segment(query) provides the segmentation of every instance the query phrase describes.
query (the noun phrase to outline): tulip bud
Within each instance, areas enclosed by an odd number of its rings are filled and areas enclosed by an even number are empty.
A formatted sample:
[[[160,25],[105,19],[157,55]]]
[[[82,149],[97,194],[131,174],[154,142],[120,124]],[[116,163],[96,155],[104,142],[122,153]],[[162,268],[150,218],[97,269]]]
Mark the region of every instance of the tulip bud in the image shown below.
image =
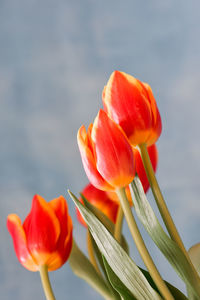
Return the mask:
[[[66,201],[62,196],[52,200],[48,203],[39,195],[35,195],[32,202],[32,207],[22,226],[19,216],[12,214],[7,217],[7,227],[13,239],[14,248],[18,259],[24,267],[31,271],[38,271],[40,266],[46,265],[49,271],[56,270],[64,264],[68,258],[72,247],[72,222],[71,218],[68,214],[68,209]]]
[[[132,76],[120,71],[116,71],[111,74],[108,82],[103,91],[103,100],[104,108],[110,118],[120,125],[126,134],[131,144],[134,146],[145,143],[149,146],[155,143],[161,133],[162,127],[160,115],[151,89],[149,85],[140,81]]]
[[[87,133],[84,125],[79,129],[77,138],[83,164],[86,173],[90,182],[97,188],[103,190],[115,190],[118,188],[124,187],[130,183],[133,179],[135,174],[135,170],[134,157],[131,145],[123,131],[115,122],[111,120],[103,110],[100,110],[94,122],[94,125],[91,124]]]

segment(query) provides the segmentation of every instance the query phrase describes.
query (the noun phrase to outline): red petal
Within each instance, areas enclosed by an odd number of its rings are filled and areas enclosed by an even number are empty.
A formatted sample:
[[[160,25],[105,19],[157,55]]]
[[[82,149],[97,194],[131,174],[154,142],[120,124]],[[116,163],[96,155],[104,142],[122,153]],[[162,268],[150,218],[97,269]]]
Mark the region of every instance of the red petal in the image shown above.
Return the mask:
[[[108,183],[116,188],[122,187],[127,185],[131,182],[134,177],[135,172],[134,167],[134,158],[132,149],[127,138],[119,126],[108,117],[106,113],[102,110],[100,110],[98,116],[96,117],[92,131],[92,139],[94,144],[96,155],[96,163],[97,169],[102,176]]]
[[[120,71],[115,71],[111,75],[106,87],[103,92],[103,101],[104,107],[109,116],[118,124],[122,127],[130,141],[134,145],[142,143],[145,141],[149,134],[149,130],[151,127],[151,110],[149,102],[147,98],[147,93],[141,82],[132,76]]]
[[[32,255],[36,260],[38,265],[45,264],[52,252],[55,250],[60,233],[60,225],[58,220],[51,206],[40,196],[36,195],[33,199],[31,211],[25,220],[23,227],[26,234],[28,248]]]
[[[21,222],[20,218],[16,215],[12,214],[8,216],[7,221],[7,227],[12,237],[15,251],[18,259],[22,265],[26,268],[31,271],[37,271],[38,267],[34,261],[27,247],[27,242],[25,233],[23,228]]]
[[[92,151],[91,141],[89,132],[87,137],[86,129],[83,125],[79,130],[78,132],[77,139],[82,161],[84,168],[89,180],[93,185],[100,189],[105,190],[112,190],[113,188],[110,184],[106,182],[97,170],[95,161],[94,154]]]
[[[155,143],[159,137],[161,133],[162,129],[162,123],[159,111],[157,107],[156,101],[153,94],[151,87],[148,84],[144,83],[143,84],[148,94],[149,104],[150,102],[152,113],[152,124],[150,134],[147,140],[147,145],[151,145]]]
[[[62,241],[62,244],[58,245],[57,251],[54,252],[49,259],[47,263],[48,265],[48,269],[49,271],[53,271],[61,267],[67,260],[70,254],[72,247],[72,240],[73,242],[72,234],[72,230],[73,226],[72,225],[72,221],[70,216],[68,216],[68,220],[67,229],[68,234],[66,236],[64,241]]]
[[[70,233],[72,230],[72,226],[69,227],[69,221],[72,225],[70,216],[68,214],[68,210],[67,203],[64,197],[63,196],[59,196],[61,197],[54,199],[51,201],[49,203],[54,211],[59,221],[60,225],[61,231],[59,239],[57,243],[57,250],[64,248],[64,243],[66,239],[66,238]]]

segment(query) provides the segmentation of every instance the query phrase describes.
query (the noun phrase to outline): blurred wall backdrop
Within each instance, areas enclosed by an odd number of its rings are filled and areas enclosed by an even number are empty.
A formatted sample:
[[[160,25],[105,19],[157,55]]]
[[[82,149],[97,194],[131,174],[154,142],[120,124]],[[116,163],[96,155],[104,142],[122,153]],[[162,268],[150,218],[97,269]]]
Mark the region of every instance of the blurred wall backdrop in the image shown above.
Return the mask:
[[[44,299],[38,273],[30,273],[18,263],[13,248],[12,242],[6,228],[6,218],[9,213],[15,212],[23,219],[29,211],[33,195],[37,193],[49,200],[62,194],[68,199],[70,213],[74,223],[74,235],[80,247],[85,251],[85,230],[76,222],[75,207],[66,193],[68,187],[77,195],[88,181],[83,169],[76,141],[77,130],[83,124],[88,125],[94,118],[101,105],[101,92],[113,70],[118,69],[129,73],[150,84],[155,95],[163,119],[163,132],[158,142],[159,158],[158,178],[172,214],[187,248],[200,240],[200,197],[199,193],[200,179],[200,121],[199,116],[200,104],[199,97],[200,75],[200,32],[199,28],[200,12],[200,1],[192,1],[153,0],[145,1],[128,0],[122,1],[96,0],[42,0],[16,1],[0,0],[0,136],[1,140],[0,173],[0,292],[4,300]],[[68,264],[50,275],[52,283],[57,299],[102,299],[93,289],[73,274]],[[156,260],[160,271],[167,280],[176,285],[184,291],[184,286],[148,238],[148,246]],[[131,243],[132,256],[141,266],[142,264],[125,225],[124,231]],[[153,204],[151,192],[149,196]]]

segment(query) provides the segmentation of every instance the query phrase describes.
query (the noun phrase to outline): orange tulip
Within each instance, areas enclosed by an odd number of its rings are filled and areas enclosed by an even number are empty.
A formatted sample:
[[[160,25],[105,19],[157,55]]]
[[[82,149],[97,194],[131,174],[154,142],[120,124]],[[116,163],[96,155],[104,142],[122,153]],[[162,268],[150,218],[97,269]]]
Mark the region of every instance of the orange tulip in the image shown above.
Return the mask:
[[[14,248],[18,259],[24,267],[31,271],[38,271],[40,266],[46,265],[49,271],[56,270],[64,264],[68,258],[72,247],[72,223],[71,218],[68,214],[68,209],[66,201],[62,196],[53,200],[48,203],[39,195],[35,195],[32,202],[32,207],[22,226],[19,216],[12,214],[7,217],[7,227],[13,239]]]
[[[132,76],[120,71],[114,71],[111,75],[109,80],[103,91],[103,100],[104,108],[110,118],[111,118],[122,127],[132,145],[134,146],[145,143],[149,146],[155,143],[161,133],[162,127],[160,115],[151,89],[149,85],[140,81]]]
[[[100,190],[96,188],[91,184],[88,184],[81,192],[86,199],[94,206],[100,210],[102,212],[114,223],[115,223],[117,215],[117,213],[119,205],[115,202],[110,199],[107,193],[107,192]],[[78,209],[76,207],[77,216],[82,225],[87,226],[85,222]],[[82,199],[79,200],[83,203]]]
[[[148,191],[149,187],[149,182],[145,171],[140,153],[137,149],[138,148],[133,148],[135,158],[136,166],[136,172],[138,175],[141,181],[145,193]],[[155,143],[147,148],[154,172],[155,172],[157,168],[158,158],[158,153],[157,148]]]
[[[116,123],[111,120],[103,110],[100,110],[94,122],[94,125],[90,124],[87,133],[84,125],[79,129],[77,137],[80,152],[84,168],[90,182],[97,188],[104,190],[115,190],[118,188],[124,187],[130,183],[133,179],[135,174],[135,170],[134,157],[131,145],[123,131]]]

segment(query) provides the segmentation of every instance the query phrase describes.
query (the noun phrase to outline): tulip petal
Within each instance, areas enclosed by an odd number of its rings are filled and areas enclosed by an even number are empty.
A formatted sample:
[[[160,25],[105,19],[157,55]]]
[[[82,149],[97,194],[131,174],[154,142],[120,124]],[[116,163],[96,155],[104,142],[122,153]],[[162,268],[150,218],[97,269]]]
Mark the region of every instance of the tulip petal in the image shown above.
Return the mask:
[[[62,196],[58,197],[60,198],[53,199],[53,200],[49,202],[49,204],[52,208],[58,219],[60,223],[61,233],[58,240],[57,245],[57,249],[59,249],[64,245],[64,241],[66,238],[66,236],[70,235],[70,233],[72,230],[72,225],[71,218],[68,214],[68,210],[67,203],[64,197]],[[70,227],[69,225],[70,223]]]
[[[58,220],[53,210],[49,204],[39,195],[35,195],[33,199],[31,211],[25,220],[23,226],[27,239],[28,248],[34,258],[37,262],[38,265],[46,264],[46,262],[51,254],[55,249],[60,233],[60,225]]]
[[[150,145],[154,144],[156,142],[160,135],[162,130],[162,123],[159,111],[151,88],[147,83],[143,83],[144,87],[146,90],[148,94],[148,97],[150,104],[152,112],[152,130],[150,131],[150,135],[148,138],[148,143],[146,144]]]
[[[72,217],[68,216],[68,221],[67,228],[68,234],[69,235],[65,236],[65,240],[63,241],[63,245],[60,244],[60,248],[58,244],[57,252],[56,250],[54,253],[52,253],[47,262],[48,267],[48,271],[53,271],[61,267],[67,260],[70,254],[72,247],[72,240],[73,242],[72,235],[72,227],[73,227],[71,218]]]
[[[103,92],[103,99],[104,109],[113,120],[122,127],[126,134],[129,139],[133,145],[139,144],[146,140],[149,134],[149,130],[151,126],[151,111],[149,102],[147,99],[146,91],[141,82],[132,76],[120,71],[115,71],[111,75],[106,87]]]
[[[78,132],[77,137],[78,144],[83,164],[86,173],[90,182],[96,187],[103,190],[113,190],[113,187],[106,182],[103,178],[98,171],[96,167],[96,164],[91,144],[90,136],[90,132],[88,132],[88,136],[84,126],[81,126],[81,127]]]
[[[48,261],[48,270],[51,271],[57,269],[63,265],[66,261],[67,260],[72,247],[72,229],[73,227],[71,218],[68,214],[68,210],[67,203],[64,197],[60,196],[59,198],[56,198],[50,201],[49,204],[52,208],[58,219],[60,223],[61,231],[61,233],[57,243],[56,249],[57,251],[52,255]]]
[[[111,221],[115,223],[118,209],[119,205],[119,201],[118,203],[112,200],[113,199],[109,197],[109,194],[115,194],[115,192],[106,192],[98,189],[91,184],[88,184],[83,190],[81,193],[87,200],[89,202],[95,207],[97,208],[107,216]],[[76,208],[77,216],[82,225],[87,226],[85,222],[78,209],[79,208]],[[82,204],[83,204],[83,202],[82,198],[79,199]]]
[[[131,182],[134,177],[135,173],[134,166],[134,158],[132,149],[127,138],[120,127],[108,117],[106,113],[102,110],[100,110],[94,122],[94,125],[92,131],[92,141],[93,139],[96,155],[96,163],[97,169],[102,176],[108,182],[114,187],[117,188],[122,187],[127,185]]]
[[[20,218],[16,215],[12,214],[8,216],[7,221],[7,227],[12,237],[15,251],[18,259],[22,265],[26,268],[31,271],[36,271],[38,270],[38,266],[36,264],[27,247],[27,242],[25,233],[23,228],[21,222]]]

